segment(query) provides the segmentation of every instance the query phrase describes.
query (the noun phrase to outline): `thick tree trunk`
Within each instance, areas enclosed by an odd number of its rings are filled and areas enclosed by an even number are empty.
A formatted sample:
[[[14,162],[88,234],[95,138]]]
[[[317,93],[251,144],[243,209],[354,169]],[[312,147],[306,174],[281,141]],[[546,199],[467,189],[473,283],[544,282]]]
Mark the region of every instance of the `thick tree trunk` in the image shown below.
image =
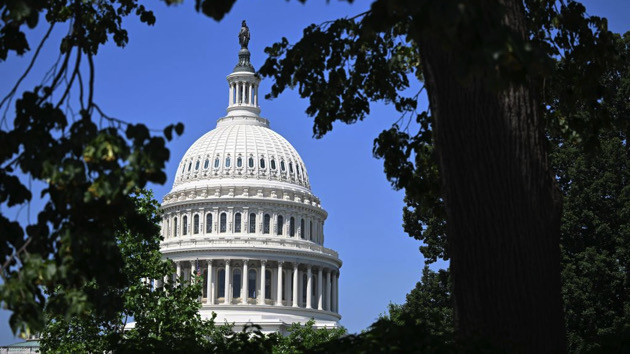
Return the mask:
[[[559,238],[560,230],[561,202],[547,159],[543,127],[533,84],[511,84],[505,89],[492,89],[481,74],[463,84],[458,79],[454,55],[439,42],[427,35],[419,40],[424,74],[435,124],[434,131],[447,211],[447,230],[455,304],[455,327],[461,339],[468,340],[481,339],[509,352],[550,353],[564,352],[566,347],[561,295]],[[524,13],[521,2],[506,0],[508,13],[503,22],[525,36]]]

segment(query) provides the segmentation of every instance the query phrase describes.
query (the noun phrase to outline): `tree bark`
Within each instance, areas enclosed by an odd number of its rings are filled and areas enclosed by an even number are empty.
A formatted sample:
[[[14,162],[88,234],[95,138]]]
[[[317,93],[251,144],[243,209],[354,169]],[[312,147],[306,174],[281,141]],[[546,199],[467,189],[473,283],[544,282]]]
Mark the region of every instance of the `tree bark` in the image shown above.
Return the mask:
[[[447,232],[455,305],[455,325],[458,336],[465,341],[482,340],[509,352],[540,353],[555,353],[567,351],[561,295],[559,238],[560,234],[561,200],[547,158],[543,124],[534,86],[530,83],[509,83],[506,88],[492,89],[481,73],[465,83],[457,79],[455,54],[430,34],[422,33],[419,38],[422,66],[434,121],[434,135],[447,213]],[[503,24],[526,36],[524,12],[521,1],[505,0],[507,12]]]

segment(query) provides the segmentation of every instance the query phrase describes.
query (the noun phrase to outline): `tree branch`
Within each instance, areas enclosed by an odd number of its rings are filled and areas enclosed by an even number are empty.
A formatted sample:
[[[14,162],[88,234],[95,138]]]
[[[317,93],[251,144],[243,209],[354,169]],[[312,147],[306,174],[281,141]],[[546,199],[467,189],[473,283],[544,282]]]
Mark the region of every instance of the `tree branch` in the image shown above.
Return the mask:
[[[12,260],[14,260],[20,253],[25,251],[26,247],[29,245],[32,240],[32,236],[29,236],[26,240],[24,244],[6,260],[1,269],[0,274],[2,277],[4,282],[6,283],[7,279],[5,275],[5,271],[9,266]]]
[[[30,63],[26,70],[18,80],[10,92],[3,99],[0,103],[0,109],[8,99],[14,95],[22,81],[23,81],[28,74],[32,68],[44,44],[53,30],[55,23],[51,23],[51,24],[48,30],[38,46]]]

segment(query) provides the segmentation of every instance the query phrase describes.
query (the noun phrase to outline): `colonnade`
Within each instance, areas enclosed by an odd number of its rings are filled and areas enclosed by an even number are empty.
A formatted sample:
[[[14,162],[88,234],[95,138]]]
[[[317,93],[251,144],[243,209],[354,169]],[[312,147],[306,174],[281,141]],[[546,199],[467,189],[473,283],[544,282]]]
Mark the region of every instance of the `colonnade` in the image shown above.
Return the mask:
[[[257,107],[258,105],[258,85],[254,83],[246,81],[234,81],[230,82],[229,97],[229,106],[238,105],[247,105]]]
[[[287,306],[300,308],[314,309],[338,313],[338,288],[339,270],[326,265],[284,261],[253,259],[206,259],[208,260],[175,261],[175,279],[185,282],[191,281],[193,274],[197,275],[197,281],[203,281],[204,287],[201,301],[206,305],[254,305]],[[161,280],[155,286],[161,286]],[[173,280],[166,277],[164,281]]]

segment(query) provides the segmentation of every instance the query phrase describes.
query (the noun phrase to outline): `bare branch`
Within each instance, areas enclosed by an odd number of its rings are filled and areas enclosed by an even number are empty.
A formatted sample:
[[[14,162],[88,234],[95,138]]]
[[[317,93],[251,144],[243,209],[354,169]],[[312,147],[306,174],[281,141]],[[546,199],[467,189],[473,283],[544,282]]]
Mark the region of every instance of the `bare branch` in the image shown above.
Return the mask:
[[[18,80],[10,92],[4,98],[0,103],[0,109],[8,99],[14,95],[22,81],[23,81],[28,74],[32,68],[39,54],[41,49],[51,33],[54,27],[55,23],[53,22],[50,26],[48,30],[38,46],[29,65],[25,71],[22,75]]]
[[[59,108],[67,96],[71,89],[75,78],[80,70],[80,64],[82,55],[81,52],[80,48],[77,48],[77,57],[74,69],[71,77],[63,94],[56,107],[57,108]]]
[[[2,266],[0,273],[5,283],[6,283],[7,279],[6,278],[5,273],[12,261],[21,253],[25,251],[27,246],[29,245],[32,240],[32,236],[29,236],[26,240],[24,244],[8,258]]]

